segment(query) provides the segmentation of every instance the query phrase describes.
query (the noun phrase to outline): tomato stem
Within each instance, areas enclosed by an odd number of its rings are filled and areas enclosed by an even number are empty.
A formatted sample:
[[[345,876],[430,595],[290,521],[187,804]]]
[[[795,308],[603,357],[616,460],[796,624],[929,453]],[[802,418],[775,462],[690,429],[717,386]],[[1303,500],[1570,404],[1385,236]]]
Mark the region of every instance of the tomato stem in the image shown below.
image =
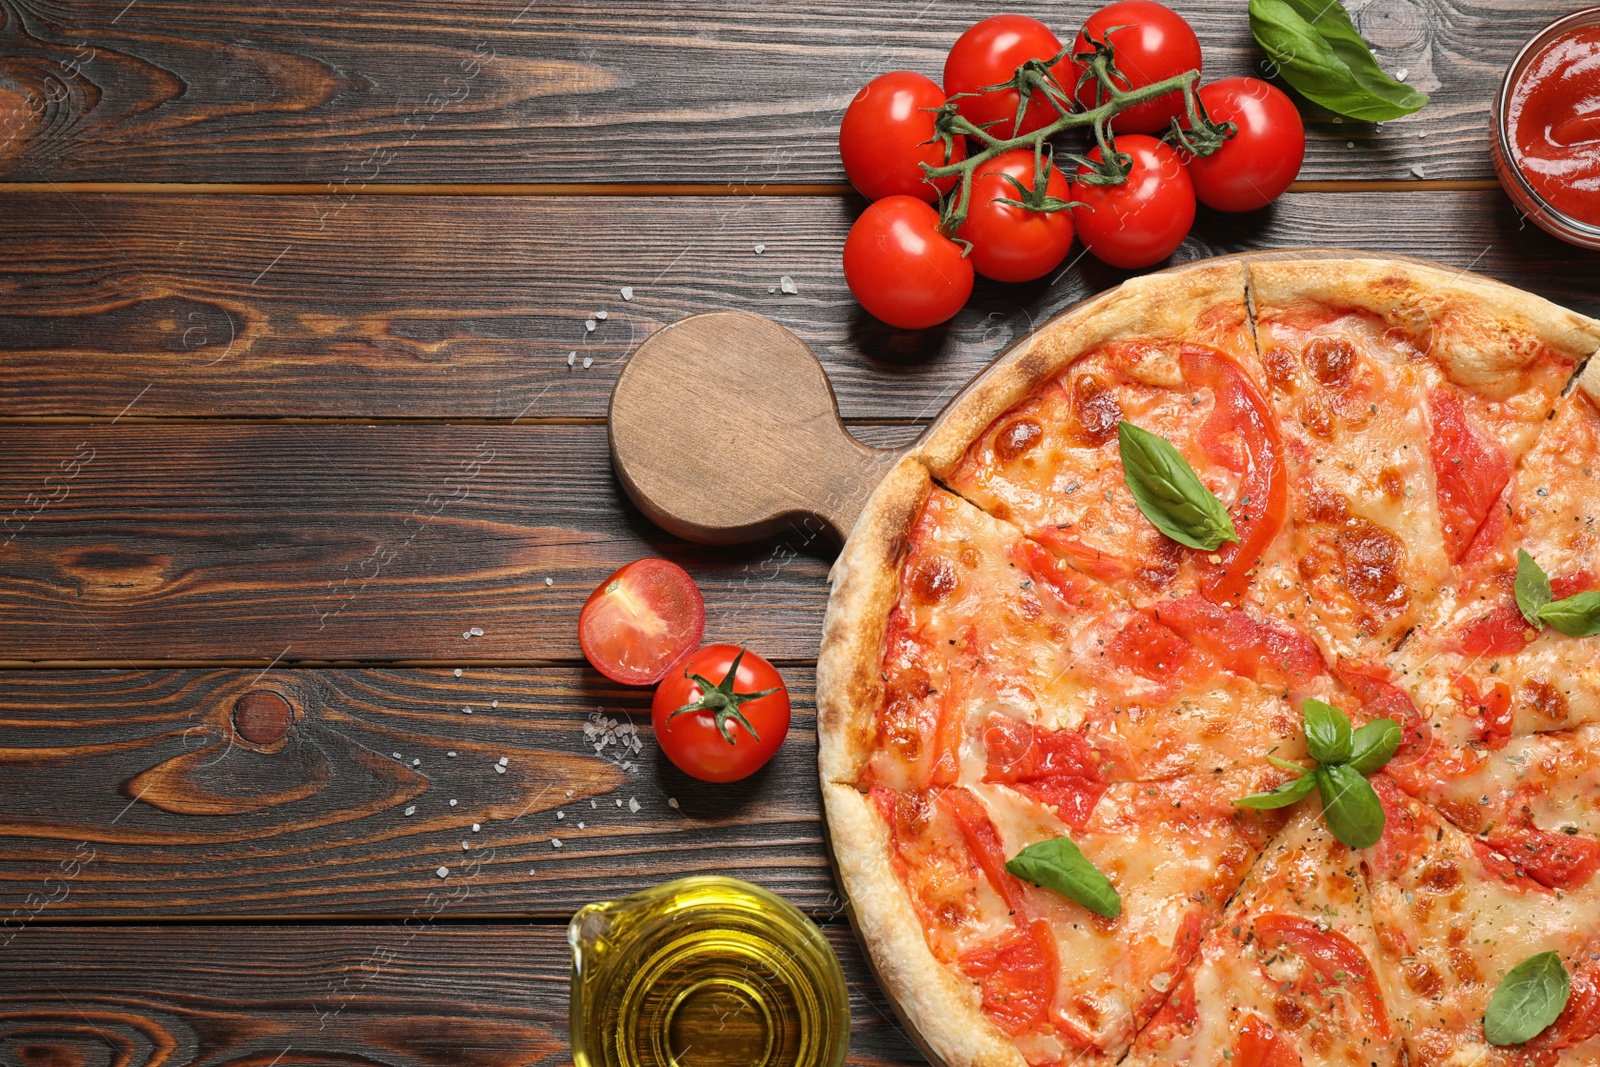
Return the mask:
[[[700,697],[672,711],[667,717],[668,724],[680,714],[704,711],[713,712],[716,728],[730,745],[737,744],[729,720],[742,726],[756,741],[760,741],[760,736],[743,714],[741,708],[744,703],[768,696],[779,691],[776,687],[752,693],[735,693],[734,686],[738,669],[746,650],[741,647],[721,682],[713,683],[699,674],[685,672],[687,677],[694,681],[701,690]]]
[[[1074,179],[1092,185],[1113,185],[1125,182],[1133,160],[1116,149],[1109,123],[1116,115],[1136,105],[1178,90],[1183,93],[1190,127],[1179,135],[1185,148],[1198,156],[1211,155],[1232,132],[1231,124],[1215,125],[1206,115],[1196,90],[1201,72],[1192,70],[1137,89],[1123,89],[1128,80],[1116,68],[1109,34],[1102,40],[1087,37],[1094,50],[1073,55],[1085,68],[1074,90],[1092,81],[1096,87],[1096,106],[1079,110],[1079,102],[1060,85],[1050,69],[1068,56],[1070,47],[1049,60],[1031,59],[1018,67],[1011,80],[979,91],[1014,88],[1020,97],[1013,129],[1019,127],[1032,99],[1041,95],[1057,110],[1057,119],[1037,130],[1008,138],[997,137],[985,126],[976,125],[960,114],[956,101],[968,93],[953,97],[935,114],[936,137],[949,147],[955,136],[966,136],[983,145],[978,151],[957,162],[936,166],[922,164],[926,181],[959,177],[955,190],[942,199],[940,232],[952,237],[967,220],[975,171],[986,162],[1008,151],[1027,147],[1036,157],[1035,187],[1031,190],[1018,189],[1023,195],[1010,203],[1036,211],[1060,210],[1073,204],[1043,195],[1049,164],[1043,155],[1043,147],[1056,133],[1089,126],[1102,155],[1098,162],[1070,152],[1066,157],[1090,170]]]

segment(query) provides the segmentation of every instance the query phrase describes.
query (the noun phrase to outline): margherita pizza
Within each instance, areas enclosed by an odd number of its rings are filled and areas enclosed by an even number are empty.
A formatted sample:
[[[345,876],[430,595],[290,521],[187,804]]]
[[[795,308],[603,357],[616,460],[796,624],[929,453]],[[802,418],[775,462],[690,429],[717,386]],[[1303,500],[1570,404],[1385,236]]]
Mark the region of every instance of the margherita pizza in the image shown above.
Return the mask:
[[[1571,1065],[1600,1063],[1600,637],[1584,616],[1600,583],[1600,369],[1582,367],[1600,344],[1600,324],[1511,288],[1421,265],[1354,258],[1213,264],[1135,280],[1046,326],[972,385],[873,494],[836,567],[818,677],[822,784],[840,877],[879,976],[927,1050],[950,1067],[1049,1065]],[[1561,1014],[1524,1044],[1490,1044],[1484,1013],[1512,967],[1555,951],[1571,986]],[[1182,502],[1203,494],[1232,526],[1205,544],[1157,519],[1124,458],[1130,440],[1159,440],[1157,489]],[[1338,813],[1334,770],[1369,792],[1374,845],[1354,847]],[[1350,725],[1392,735],[1385,754],[1352,771]],[[1338,760],[1309,724],[1324,704],[1344,712]],[[1277,789],[1284,803],[1237,803]]]

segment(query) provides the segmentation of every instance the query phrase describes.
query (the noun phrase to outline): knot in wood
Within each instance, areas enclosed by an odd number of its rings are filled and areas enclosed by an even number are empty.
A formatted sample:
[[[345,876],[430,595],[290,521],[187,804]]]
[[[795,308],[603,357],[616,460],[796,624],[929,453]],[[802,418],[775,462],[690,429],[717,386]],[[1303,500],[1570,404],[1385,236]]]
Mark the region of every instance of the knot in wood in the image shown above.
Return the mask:
[[[291,706],[281,694],[268,690],[259,690],[242,695],[235,703],[232,713],[233,728],[240,737],[249,743],[265,746],[275,744],[287,734],[293,716]]]

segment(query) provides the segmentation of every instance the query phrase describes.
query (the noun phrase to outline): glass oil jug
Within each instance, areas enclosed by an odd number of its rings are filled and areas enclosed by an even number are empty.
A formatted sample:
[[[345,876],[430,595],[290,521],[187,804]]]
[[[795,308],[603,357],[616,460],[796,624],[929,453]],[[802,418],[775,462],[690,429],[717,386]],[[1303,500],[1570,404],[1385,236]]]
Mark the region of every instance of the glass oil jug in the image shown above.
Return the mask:
[[[568,929],[573,962],[569,1023],[575,1067],[840,1067],[846,1057],[850,1013],[843,976],[833,951],[814,924],[791,905],[763,889],[728,877],[698,876],[678,880],[622,899],[587,905],[575,915]]]

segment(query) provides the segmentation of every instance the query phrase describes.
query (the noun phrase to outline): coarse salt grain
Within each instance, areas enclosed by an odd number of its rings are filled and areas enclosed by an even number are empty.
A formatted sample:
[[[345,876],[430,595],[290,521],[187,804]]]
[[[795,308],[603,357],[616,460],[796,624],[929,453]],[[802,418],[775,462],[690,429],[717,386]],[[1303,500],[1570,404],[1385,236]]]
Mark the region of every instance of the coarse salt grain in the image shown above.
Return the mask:
[[[420,758],[415,758],[411,761],[413,767],[420,766],[421,761]]]
[[[458,803],[458,799],[453,798],[448,801],[450,807],[455,807]]]
[[[566,365],[570,368],[575,365],[577,357],[576,350],[572,351],[569,351],[566,361]]]
[[[562,842],[557,838],[551,837],[551,843],[552,847],[558,849],[562,847]]]
[[[395,752],[392,754],[394,759],[398,760],[402,760],[403,758],[402,754],[398,752]]]
[[[630,812],[637,814],[641,810],[641,806],[635,798],[629,798],[628,805]]]
[[[618,808],[622,807],[622,801],[620,798],[616,798],[615,803]]]
[[[793,295],[798,293],[798,288],[793,279],[789,276],[785,275],[780,278],[780,286],[783,292],[787,294]]]
[[[499,703],[497,699],[491,701],[491,708],[498,708]]]
[[[596,800],[591,799],[591,809],[597,809],[598,805]]]
[[[484,636],[484,630],[479,627],[471,627],[468,632],[474,636]]]
[[[630,301],[633,299],[634,289],[630,286],[624,286],[619,289],[620,294],[625,301]]]
[[[590,369],[593,365],[593,357],[585,357],[582,365],[584,369]]]
[[[498,765],[503,766],[508,765],[509,761],[508,757],[503,756],[498,759]]]
[[[767,291],[770,295],[777,292],[777,286],[769,286]]]
[[[1406,68],[1401,68],[1395,72],[1394,78],[1398,81],[1403,82],[1408,78],[1410,71]]]
[[[458,756],[458,752],[454,750],[447,751],[447,757],[454,758]]]
[[[480,832],[481,828],[480,824],[475,822],[476,823],[471,824],[471,829],[473,833]]]
[[[754,247],[754,251],[757,255],[764,253],[766,246],[763,244],[756,244]]]
[[[1421,179],[1425,177],[1424,169],[1420,165],[1412,167],[1411,172],[1416,178]]]
[[[436,872],[437,876],[442,879],[447,877],[449,873],[449,869],[445,866],[440,866]]]
[[[597,323],[595,319],[592,318],[586,319],[584,324],[586,331],[591,332],[597,328]]]
[[[467,840],[463,839],[461,842],[461,847],[464,852],[470,850],[470,844]]]
[[[456,668],[453,672],[454,677],[462,677],[464,671],[460,668]]]
[[[563,820],[565,817],[564,811],[560,811],[558,810],[555,817],[559,820]]]
[[[577,825],[580,830],[587,828],[584,822],[580,820]]]
[[[676,798],[668,798],[667,802],[669,806],[675,809],[679,809],[679,803]]]
[[[504,774],[506,771],[506,766],[497,764],[494,768],[495,772],[499,774]]]
[[[594,316],[597,320],[604,321],[608,318],[608,312],[604,310],[601,310],[596,312]]]
[[[544,580],[545,586],[553,586],[553,578],[547,576]]]
[[[464,714],[472,714],[473,712],[470,706],[463,706],[462,710]]]
[[[414,815],[416,809],[416,805],[409,805],[404,810],[404,815],[409,816]]]

